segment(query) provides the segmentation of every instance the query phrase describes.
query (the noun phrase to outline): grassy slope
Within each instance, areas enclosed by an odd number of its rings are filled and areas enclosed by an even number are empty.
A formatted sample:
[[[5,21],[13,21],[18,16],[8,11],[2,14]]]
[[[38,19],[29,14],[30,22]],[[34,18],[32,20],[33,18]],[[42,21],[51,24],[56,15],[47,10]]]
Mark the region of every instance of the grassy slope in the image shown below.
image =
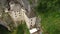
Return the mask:
[[[39,1],[40,3],[38,4],[38,6],[37,6],[37,10],[36,10],[37,15],[40,15],[42,19],[41,24],[42,25],[42,28],[44,32],[44,34],[60,34],[60,8],[59,7],[60,7],[60,4],[59,4],[60,1],[59,0],[56,0],[56,3],[55,0],[48,1],[48,0],[41,0],[41,1]],[[46,3],[45,2],[46,1]],[[51,7],[49,8],[49,7]],[[47,1],[48,1],[48,2]],[[54,3],[55,2],[55,3]]]
[[[54,12],[48,12],[44,14],[41,14],[42,18],[42,22],[41,22],[43,30],[44,30],[44,34],[48,34],[46,33],[51,34],[60,34],[60,12],[56,12],[58,11]]]

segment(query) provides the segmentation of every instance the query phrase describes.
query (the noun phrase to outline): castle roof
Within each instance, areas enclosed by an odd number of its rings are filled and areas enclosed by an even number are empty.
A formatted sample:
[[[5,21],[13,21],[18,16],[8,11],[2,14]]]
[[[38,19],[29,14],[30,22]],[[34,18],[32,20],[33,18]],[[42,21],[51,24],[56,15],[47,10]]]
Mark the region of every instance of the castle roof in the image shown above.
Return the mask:
[[[15,2],[13,3],[17,4],[15,3],[20,4],[20,8],[24,7],[22,8],[26,10],[26,14],[28,18],[31,18],[36,16],[35,12],[33,11],[32,10],[30,6],[30,4],[28,0],[17,0],[17,2],[14,1],[11,3]],[[14,9],[16,9],[15,6]],[[17,5],[17,7],[18,7],[18,6]]]

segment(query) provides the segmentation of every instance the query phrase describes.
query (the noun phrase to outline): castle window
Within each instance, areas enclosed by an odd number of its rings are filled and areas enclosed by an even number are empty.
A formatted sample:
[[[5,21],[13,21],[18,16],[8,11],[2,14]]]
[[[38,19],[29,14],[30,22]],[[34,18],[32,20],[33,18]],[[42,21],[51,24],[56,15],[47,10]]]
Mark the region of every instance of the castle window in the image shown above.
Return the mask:
[[[31,20],[32,22],[32,19]]]
[[[32,25],[30,25],[30,29],[32,29]]]
[[[16,16],[16,13],[15,14]]]
[[[19,13],[20,15],[20,12]]]
[[[19,16],[21,16],[20,14]]]

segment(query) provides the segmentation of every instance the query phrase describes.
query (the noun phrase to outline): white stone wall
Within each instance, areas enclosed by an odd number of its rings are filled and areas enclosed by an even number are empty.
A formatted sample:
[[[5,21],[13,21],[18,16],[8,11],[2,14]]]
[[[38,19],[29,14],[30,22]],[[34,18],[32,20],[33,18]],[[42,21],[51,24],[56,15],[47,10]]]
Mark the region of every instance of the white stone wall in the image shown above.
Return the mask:
[[[26,15],[27,14],[24,14],[24,18],[26,23],[28,27],[29,28],[30,28],[29,19]]]
[[[31,25],[34,26],[35,25],[36,17],[30,18],[29,19],[25,13],[24,14],[24,18],[27,25],[30,30]]]
[[[11,17],[15,20],[13,21],[20,21],[24,19],[23,15],[22,10],[19,12],[20,11],[16,12],[18,11],[14,12],[16,11],[11,11],[10,13]]]
[[[28,27],[29,28],[30,28],[29,19],[25,13],[26,11],[22,9],[20,10],[22,10],[22,14],[25,21]]]
[[[18,21],[25,20],[26,23],[29,29],[30,29],[31,25],[34,26],[35,25],[36,17],[31,18],[27,18],[29,17],[24,13],[27,11],[22,8],[19,8],[21,7],[17,4],[18,5],[12,4],[11,3],[10,8],[11,8],[10,15],[13,19],[14,21]]]
[[[29,21],[31,26],[34,26],[36,21],[36,17],[31,18],[29,20],[31,21]]]
[[[10,4],[10,9],[11,7],[10,14],[14,21],[19,21],[23,20],[23,14],[21,8],[19,4]]]

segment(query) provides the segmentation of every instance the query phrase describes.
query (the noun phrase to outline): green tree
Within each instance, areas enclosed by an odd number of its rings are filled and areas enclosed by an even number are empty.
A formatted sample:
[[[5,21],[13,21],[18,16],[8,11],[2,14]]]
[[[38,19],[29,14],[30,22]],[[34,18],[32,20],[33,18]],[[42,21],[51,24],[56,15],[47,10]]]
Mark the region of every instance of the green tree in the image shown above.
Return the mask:
[[[44,34],[60,34],[60,0],[38,0],[38,6],[36,7],[36,11],[37,15],[40,15],[42,20],[41,22],[43,31],[44,31]]]

